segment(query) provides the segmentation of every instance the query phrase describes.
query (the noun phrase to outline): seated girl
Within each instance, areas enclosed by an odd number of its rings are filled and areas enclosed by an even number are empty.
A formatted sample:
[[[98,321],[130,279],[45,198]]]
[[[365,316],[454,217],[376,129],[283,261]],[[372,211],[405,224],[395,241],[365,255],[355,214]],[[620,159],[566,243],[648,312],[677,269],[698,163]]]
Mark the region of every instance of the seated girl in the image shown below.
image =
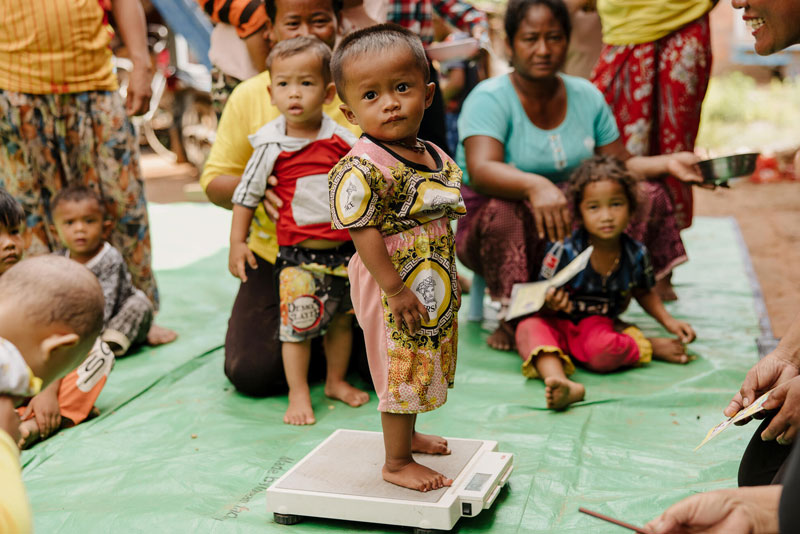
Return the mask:
[[[542,378],[546,384],[545,395],[548,408],[559,410],[584,398],[585,386],[567,378],[575,369],[573,359],[594,372],[610,372],[622,367],[646,364],[653,358],[675,363],[686,363],[690,360],[683,345],[696,339],[695,332],[688,323],[676,319],[668,313],[654,288],[655,282],[647,248],[624,233],[637,206],[637,185],[621,161],[609,156],[596,156],[578,167],[569,182],[568,194],[580,225],[569,238],[550,244],[541,269],[540,279],[549,279],[589,246],[594,246],[589,265],[563,287],[549,292],[543,310],[519,322],[516,329],[516,341],[519,353],[523,360],[522,373],[531,378]],[[627,307],[633,296],[642,308],[678,338],[646,337],[636,326],[625,324],[617,318]]]

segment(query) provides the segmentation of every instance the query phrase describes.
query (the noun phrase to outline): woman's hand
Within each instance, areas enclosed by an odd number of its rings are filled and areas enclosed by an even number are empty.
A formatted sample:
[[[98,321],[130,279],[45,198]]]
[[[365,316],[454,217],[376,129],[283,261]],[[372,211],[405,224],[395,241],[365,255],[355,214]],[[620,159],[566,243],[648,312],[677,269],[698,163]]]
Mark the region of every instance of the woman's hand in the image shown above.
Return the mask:
[[[696,339],[696,333],[688,322],[687,322],[674,319],[666,324],[665,327],[669,332],[675,334],[680,339],[682,343],[690,343]]]
[[[691,152],[685,151],[664,155],[667,159],[666,164],[667,172],[682,182],[698,183],[702,183],[702,177],[697,171],[695,165],[701,160],[698,156]]]
[[[414,292],[404,285],[398,294],[392,296],[387,298],[387,303],[399,327],[405,326],[409,334],[413,335],[419,330],[421,323],[423,317],[428,318],[428,311],[420,301]]]
[[[258,267],[254,254],[249,248],[246,242],[231,243],[229,255],[229,270],[233,276],[237,277],[243,282],[247,281],[245,262],[254,270]]]
[[[756,363],[748,372],[741,387],[723,413],[728,417],[732,416],[749,405],[767,391],[798,376],[800,370],[795,362],[785,357],[776,349]]]
[[[570,299],[567,291],[562,288],[549,288],[545,300],[545,306],[549,309],[557,312],[562,311],[568,314],[572,312],[573,308],[573,304]]]
[[[539,181],[528,193],[528,199],[531,205],[538,233],[540,240],[546,237],[551,241],[560,241],[569,236],[571,232],[572,218],[565,195],[558,187],[548,180],[544,179]]]

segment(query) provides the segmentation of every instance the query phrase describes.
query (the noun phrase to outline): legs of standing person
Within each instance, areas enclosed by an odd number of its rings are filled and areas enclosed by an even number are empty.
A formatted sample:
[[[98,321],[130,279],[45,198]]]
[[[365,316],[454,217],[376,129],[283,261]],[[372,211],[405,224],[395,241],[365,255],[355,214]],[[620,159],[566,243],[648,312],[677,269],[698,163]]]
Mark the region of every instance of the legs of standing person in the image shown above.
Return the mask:
[[[460,226],[456,236],[458,257],[467,267],[484,277],[492,298],[507,307],[514,283],[529,282],[536,279],[544,252],[545,242],[538,237],[534,220],[528,203],[495,199],[489,199],[474,215],[469,225],[465,227]],[[486,340],[491,347],[501,350],[512,350],[514,346],[514,329],[502,319],[497,330]]]
[[[738,486],[759,486],[782,483],[792,446],[778,444],[776,440],[767,441],[761,440],[761,434],[772,421],[774,414],[765,418],[754,433],[744,453],[739,467],[738,478]]]
[[[452,480],[433,470],[414,461],[412,454],[412,442],[415,431],[416,414],[397,414],[385,412],[381,412],[381,418],[386,456],[382,472],[384,480],[400,486],[424,492],[452,485]]]
[[[299,425],[314,424],[316,421],[311,403],[310,392],[307,378],[311,353],[311,339],[299,342],[283,342],[281,346],[282,358],[286,379],[289,389],[289,405],[284,416],[284,422],[293,425]]]
[[[136,289],[132,295],[122,303],[119,310],[109,321],[100,337],[107,343],[116,357],[121,357],[127,354],[130,348],[143,344],[146,340],[152,322],[154,310],[151,302],[141,290]]]
[[[323,339],[323,343],[327,364],[326,369],[325,394],[330,398],[341,401],[353,407],[361,406],[369,401],[369,394],[353,386],[345,379],[349,366],[353,343],[352,314],[345,314],[341,313],[333,316],[329,324],[328,329]]]
[[[545,397],[547,408],[561,410],[573,403],[583,400],[585,393],[584,385],[570,380],[567,376],[574,373],[575,368],[569,357],[564,351],[567,346],[567,338],[572,325],[569,320],[533,316],[522,319],[516,326],[516,341],[518,352],[523,360],[522,373],[529,378],[541,378],[545,384]]]

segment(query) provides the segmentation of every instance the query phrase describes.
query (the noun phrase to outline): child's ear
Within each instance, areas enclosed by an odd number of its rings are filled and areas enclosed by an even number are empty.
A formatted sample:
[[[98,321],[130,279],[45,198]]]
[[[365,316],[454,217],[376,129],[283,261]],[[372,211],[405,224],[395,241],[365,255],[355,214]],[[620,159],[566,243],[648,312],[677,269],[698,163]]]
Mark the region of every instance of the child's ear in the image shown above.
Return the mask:
[[[75,333],[70,333],[66,334],[51,334],[41,342],[41,346],[42,352],[47,360],[51,359],[52,355],[56,350],[70,348],[78,344],[80,340],[80,336]]]
[[[347,104],[343,103],[339,107],[342,113],[349,122],[354,125],[358,126],[358,123],[354,114]]]
[[[274,106],[276,104],[272,103],[272,97],[271,82],[268,86],[267,84],[267,91],[270,99],[270,103]]]
[[[329,82],[326,87],[326,91],[325,95],[324,104],[330,104],[334,99],[336,95],[336,88],[334,82]]]
[[[425,108],[429,108],[432,103],[434,97],[435,91],[435,85],[432,81],[426,85]]]

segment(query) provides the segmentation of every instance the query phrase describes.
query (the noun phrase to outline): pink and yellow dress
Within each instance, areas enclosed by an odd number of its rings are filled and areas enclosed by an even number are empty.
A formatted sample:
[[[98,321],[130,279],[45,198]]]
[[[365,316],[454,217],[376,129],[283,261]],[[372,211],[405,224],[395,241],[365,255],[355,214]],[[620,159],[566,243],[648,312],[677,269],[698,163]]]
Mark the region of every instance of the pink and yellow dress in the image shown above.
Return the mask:
[[[351,150],[329,173],[329,187],[333,226],[339,228],[376,227],[381,233],[392,262],[406,285],[414,292],[428,311],[428,319],[422,321],[422,328],[414,335],[399,327],[389,310],[386,298],[356,253],[348,265],[353,307],[364,333],[370,370],[379,401],[378,410],[391,413],[412,414],[430,411],[445,403],[448,389],[453,386],[457,352],[457,280],[454,239],[450,221],[467,213],[460,192],[462,173],[458,166],[439,148],[426,142],[427,149],[435,162],[435,168],[430,169],[404,159],[379,142],[365,135],[361,137]]]

